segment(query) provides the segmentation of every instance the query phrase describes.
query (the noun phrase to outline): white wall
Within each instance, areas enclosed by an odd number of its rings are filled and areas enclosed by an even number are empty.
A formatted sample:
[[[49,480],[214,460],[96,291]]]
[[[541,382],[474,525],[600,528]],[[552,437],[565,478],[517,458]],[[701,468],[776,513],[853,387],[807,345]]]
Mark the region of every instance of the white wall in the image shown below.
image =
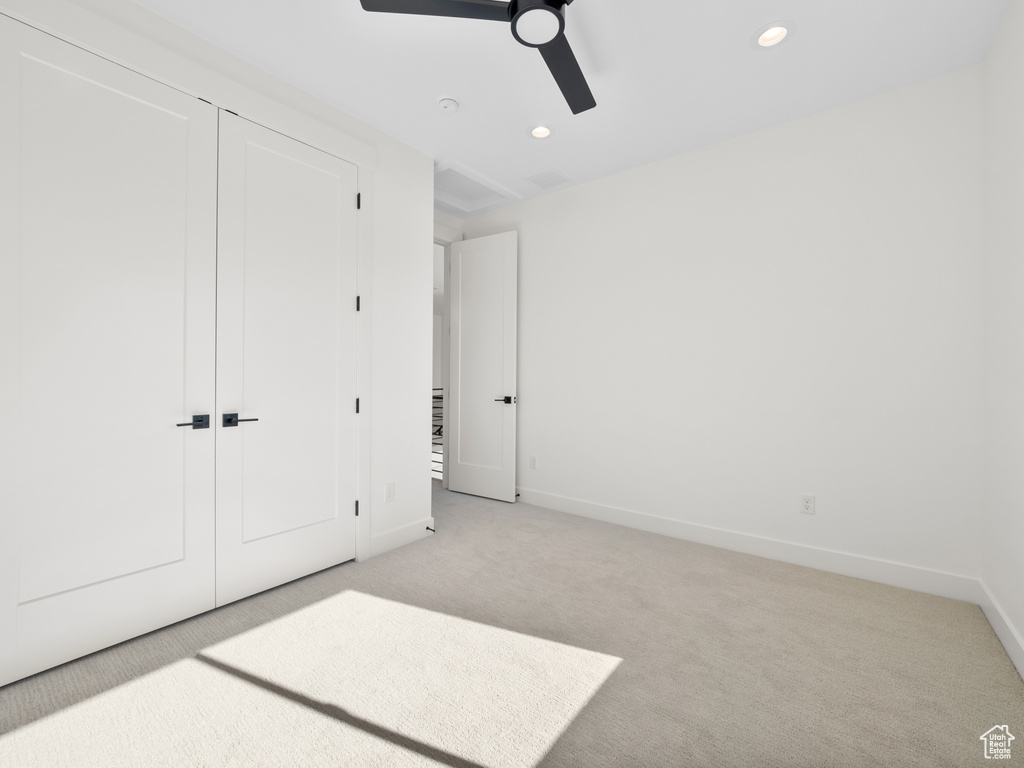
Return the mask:
[[[359,185],[365,199],[359,234],[359,289],[365,301],[361,320],[359,373],[361,408],[359,557],[365,557],[428,535],[425,527],[432,524],[430,505],[430,456],[426,438],[430,425],[427,394],[431,380],[431,330],[424,320],[430,313],[433,176],[431,158],[206,43],[125,0],[0,0],[0,10],[113,60],[359,165]],[[396,482],[396,502],[384,504],[384,489],[387,482]]]
[[[431,159],[395,141],[381,140],[389,150],[374,171],[374,242],[372,319],[373,327],[373,375],[370,404],[372,422],[371,551],[374,555],[429,535],[427,526],[434,528],[430,501],[431,455],[430,451],[432,363],[432,328],[426,319],[432,315],[432,237],[433,167]],[[385,487],[395,482],[395,501],[385,503]]]
[[[1024,100],[1024,49],[1019,42],[1024,34],[1024,4],[1013,3],[1008,13],[989,59],[988,202],[989,231],[986,291],[986,428],[986,514],[979,532],[982,551],[982,578],[993,604],[986,612],[1020,670],[1024,670],[1024,518]]]
[[[984,215],[984,66],[950,75],[469,219],[465,223],[466,238],[517,229],[520,237],[518,482],[523,500],[679,536],[954,596],[976,599],[982,500],[982,334]],[[817,495],[816,516],[798,512],[802,493]],[[530,454],[539,457],[539,469],[527,469]]]

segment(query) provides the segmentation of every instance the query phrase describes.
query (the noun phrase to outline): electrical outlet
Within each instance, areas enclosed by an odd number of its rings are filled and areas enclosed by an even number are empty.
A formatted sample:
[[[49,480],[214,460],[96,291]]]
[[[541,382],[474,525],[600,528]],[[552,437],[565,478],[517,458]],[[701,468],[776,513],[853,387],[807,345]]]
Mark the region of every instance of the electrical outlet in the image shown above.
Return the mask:
[[[801,496],[801,512],[805,514],[814,515],[815,513],[815,496],[806,494]]]
[[[538,458],[534,455],[529,455],[529,468],[533,470],[537,470],[539,466]]]
[[[385,502],[392,502],[395,500],[396,486],[397,485],[393,482],[386,484],[385,498]]]

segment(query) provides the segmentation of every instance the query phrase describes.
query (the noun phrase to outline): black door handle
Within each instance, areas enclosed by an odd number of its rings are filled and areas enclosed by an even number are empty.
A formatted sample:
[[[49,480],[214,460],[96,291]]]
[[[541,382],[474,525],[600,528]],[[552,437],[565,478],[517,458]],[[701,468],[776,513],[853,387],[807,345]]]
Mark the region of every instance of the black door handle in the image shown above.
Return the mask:
[[[185,427],[189,426],[195,429],[204,429],[209,428],[210,424],[209,419],[209,415],[194,415],[191,421],[175,425],[178,427]]]
[[[258,418],[254,418],[240,419],[237,413],[224,413],[222,419],[222,427],[235,427],[242,422],[253,422],[258,421]]]
[[[504,397],[495,399],[495,402],[502,402],[506,404],[513,404],[513,396],[506,396]]]

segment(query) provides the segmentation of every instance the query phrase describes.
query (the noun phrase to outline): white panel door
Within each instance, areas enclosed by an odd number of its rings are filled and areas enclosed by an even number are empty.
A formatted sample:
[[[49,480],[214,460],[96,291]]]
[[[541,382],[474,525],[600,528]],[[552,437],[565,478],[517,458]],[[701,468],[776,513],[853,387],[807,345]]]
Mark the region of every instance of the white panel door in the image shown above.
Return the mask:
[[[217,600],[220,605],[355,557],[356,444],[356,169],[353,165],[229,113],[222,113],[221,126],[218,282],[217,533]],[[223,427],[223,414],[238,414],[239,425]]]
[[[516,451],[517,232],[507,233],[452,243],[450,259],[450,351],[448,463],[449,490],[515,502]]]
[[[214,607],[214,429],[177,428],[196,414],[211,414],[214,402],[217,112],[212,106],[0,16],[0,684]]]

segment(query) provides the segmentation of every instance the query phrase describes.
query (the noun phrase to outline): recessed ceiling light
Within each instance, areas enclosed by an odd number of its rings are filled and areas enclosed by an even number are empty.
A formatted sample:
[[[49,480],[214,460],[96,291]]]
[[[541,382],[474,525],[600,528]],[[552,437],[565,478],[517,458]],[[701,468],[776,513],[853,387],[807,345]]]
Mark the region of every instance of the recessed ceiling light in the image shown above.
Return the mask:
[[[550,129],[545,126],[538,126],[532,129],[531,133],[534,137],[539,139],[548,137],[551,133]]]
[[[789,21],[777,20],[763,26],[754,33],[751,42],[755,48],[769,48],[777,46],[791,35],[793,28],[793,23]]]
[[[769,47],[777,44],[785,38],[788,32],[787,28],[780,26],[776,26],[770,28],[759,36],[758,43],[763,47]]]

